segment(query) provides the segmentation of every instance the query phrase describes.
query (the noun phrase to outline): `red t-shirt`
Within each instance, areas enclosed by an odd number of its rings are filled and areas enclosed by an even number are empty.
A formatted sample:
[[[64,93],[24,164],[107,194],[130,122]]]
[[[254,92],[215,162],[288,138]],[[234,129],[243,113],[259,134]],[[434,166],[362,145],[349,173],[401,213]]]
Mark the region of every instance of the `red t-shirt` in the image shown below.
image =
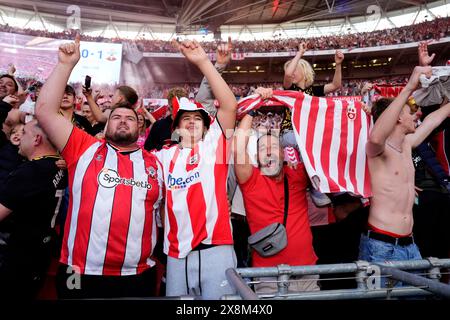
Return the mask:
[[[280,264],[299,265],[314,265],[317,259],[312,244],[312,235],[308,218],[307,210],[308,206],[306,196],[307,178],[305,169],[303,164],[299,164],[295,171],[286,166],[284,167],[284,171],[287,175],[289,188],[289,207],[286,227],[287,231],[288,243],[287,247],[277,254],[270,257],[262,257],[254,251],[252,252],[253,267],[266,267],[275,266]],[[249,225],[252,234],[272,223],[276,222],[283,223],[284,213],[284,179],[277,180],[262,175],[259,169],[254,168],[252,175],[248,181],[240,185],[244,200],[244,204]]]

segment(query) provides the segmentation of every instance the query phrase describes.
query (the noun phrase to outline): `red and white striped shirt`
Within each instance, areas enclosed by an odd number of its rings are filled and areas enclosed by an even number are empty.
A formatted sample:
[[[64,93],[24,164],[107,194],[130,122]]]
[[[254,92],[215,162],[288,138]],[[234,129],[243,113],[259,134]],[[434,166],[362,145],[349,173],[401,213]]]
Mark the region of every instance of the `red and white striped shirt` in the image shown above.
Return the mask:
[[[155,264],[151,257],[156,241],[156,231],[155,214],[158,209],[162,195],[161,188],[161,170],[155,157],[151,154],[141,149],[128,153],[120,153],[108,143],[96,139],[75,127],[62,153],[68,167],[69,177],[70,197],[60,262],[73,267],[80,274],[118,276],[139,274]]]
[[[173,258],[184,258],[195,248],[200,244],[224,245],[233,243],[232,233],[227,199],[226,186],[228,170],[228,158],[230,154],[228,143],[217,121],[213,121],[204,139],[198,143],[194,149],[181,147],[177,145],[166,147],[159,151],[155,152],[163,167],[165,190],[165,231],[164,252]]]

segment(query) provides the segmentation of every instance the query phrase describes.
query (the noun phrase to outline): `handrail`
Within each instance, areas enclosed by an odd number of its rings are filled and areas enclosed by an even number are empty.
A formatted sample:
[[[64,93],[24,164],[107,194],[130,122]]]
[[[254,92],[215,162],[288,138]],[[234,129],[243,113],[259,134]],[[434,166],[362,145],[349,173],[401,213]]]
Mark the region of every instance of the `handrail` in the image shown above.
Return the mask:
[[[227,278],[232,284],[239,293],[243,300],[257,300],[259,299],[257,294],[249,288],[245,282],[236,271],[235,269],[231,268],[230,268],[226,270],[226,274]]]
[[[239,295],[226,295],[221,298],[227,300],[243,299],[248,300],[265,299],[326,300],[365,299],[435,295],[445,299],[450,299],[450,285],[438,282],[441,275],[441,269],[450,269],[450,259],[427,258],[422,260],[394,261],[382,263],[370,263],[366,261],[357,261],[352,263],[300,266],[280,265],[275,267],[230,269],[226,271],[227,278]],[[266,282],[261,278],[268,277],[277,277],[277,280],[272,280],[268,282],[279,282],[304,281],[295,279],[289,280],[290,276],[296,276],[334,274],[335,273],[354,273],[357,286],[355,289],[346,289],[315,291],[289,292],[278,287],[278,291],[271,293],[256,293],[248,286],[255,281],[244,281],[244,278],[259,278],[257,282]],[[385,276],[409,284],[409,286],[381,288],[380,283],[380,278]],[[410,273],[402,270],[412,271],[417,270],[427,270],[428,279],[416,273]]]
[[[358,262],[353,263],[334,264],[299,266],[288,266],[290,270],[290,275],[303,275],[322,274],[345,273],[353,273],[361,270]],[[385,263],[379,263],[379,265],[383,266],[396,268],[404,270],[427,269],[435,266],[427,259],[422,260],[392,261]],[[263,277],[280,275],[280,268],[276,267],[267,267],[263,268],[238,268],[237,271],[242,277]],[[439,259],[440,267],[445,268],[450,268],[450,259]]]
[[[384,275],[388,275],[392,278],[418,287],[422,287],[423,289],[443,297],[450,299],[450,285],[448,285],[429,279],[410,273],[400,270],[395,268],[378,265],[382,274]]]

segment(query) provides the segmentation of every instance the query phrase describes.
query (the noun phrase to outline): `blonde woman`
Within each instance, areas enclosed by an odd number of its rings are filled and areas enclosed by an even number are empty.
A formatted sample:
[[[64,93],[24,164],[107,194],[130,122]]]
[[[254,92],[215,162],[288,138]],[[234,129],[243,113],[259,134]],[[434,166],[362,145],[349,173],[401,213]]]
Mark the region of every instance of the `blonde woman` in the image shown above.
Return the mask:
[[[309,95],[316,96],[324,96],[339,89],[341,87],[342,75],[342,63],[344,59],[344,54],[339,50],[336,51],[335,56],[335,73],[332,82],[325,85],[321,85],[313,86],[315,74],[313,68],[307,61],[302,58],[307,49],[306,43],[302,42],[299,46],[299,50],[294,58],[285,63],[284,68],[285,73],[284,75],[283,86],[285,90],[290,90],[301,91]],[[281,126],[282,132],[292,130],[291,115],[290,110],[286,107],[286,112]]]
[[[307,61],[302,58],[307,49],[306,43],[302,42],[299,46],[299,50],[294,58],[286,62],[284,66],[285,75],[284,75],[283,86],[285,90],[301,91],[312,96],[324,96],[327,94],[337,90],[341,87],[342,73],[342,63],[344,59],[344,54],[339,50],[336,51],[335,56],[335,73],[332,82],[325,85],[313,86],[315,74],[313,68]],[[289,108],[285,108],[284,116],[281,125],[281,142],[283,147],[291,147],[298,148],[293,130],[291,119],[291,112]],[[311,189],[311,195],[316,206],[321,207],[330,204],[330,201],[328,197],[317,192],[313,189]]]

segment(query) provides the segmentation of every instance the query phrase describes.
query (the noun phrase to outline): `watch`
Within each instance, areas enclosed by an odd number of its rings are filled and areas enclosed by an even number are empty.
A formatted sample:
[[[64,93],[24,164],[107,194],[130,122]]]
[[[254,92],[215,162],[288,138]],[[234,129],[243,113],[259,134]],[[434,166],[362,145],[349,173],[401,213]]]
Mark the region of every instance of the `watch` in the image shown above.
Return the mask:
[[[247,114],[253,117],[255,117],[257,115],[257,111],[255,110],[250,110]]]

